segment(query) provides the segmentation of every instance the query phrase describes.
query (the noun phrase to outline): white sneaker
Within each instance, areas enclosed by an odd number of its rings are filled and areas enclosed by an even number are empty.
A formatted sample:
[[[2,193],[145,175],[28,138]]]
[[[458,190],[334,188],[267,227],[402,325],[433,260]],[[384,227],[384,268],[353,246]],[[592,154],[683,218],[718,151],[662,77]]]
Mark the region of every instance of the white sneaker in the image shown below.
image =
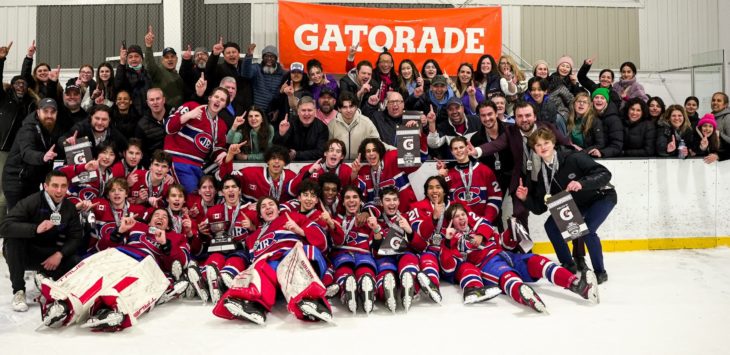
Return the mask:
[[[14,311],[19,312],[25,312],[28,310],[28,306],[26,302],[25,291],[21,290],[15,293],[12,302],[12,307]]]

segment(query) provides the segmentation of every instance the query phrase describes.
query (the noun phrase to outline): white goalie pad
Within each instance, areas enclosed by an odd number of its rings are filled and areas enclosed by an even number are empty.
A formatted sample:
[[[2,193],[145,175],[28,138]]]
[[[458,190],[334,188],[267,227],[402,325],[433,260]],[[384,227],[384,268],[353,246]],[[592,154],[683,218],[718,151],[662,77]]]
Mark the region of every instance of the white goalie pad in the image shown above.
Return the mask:
[[[301,242],[297,242],[295,246],[282,260],[278,266],[277,271],[277,279],[280,285],[283,294],[287,302],[301,294],[313,284],[319,284],[323,290],[325,288],[306,256]]]

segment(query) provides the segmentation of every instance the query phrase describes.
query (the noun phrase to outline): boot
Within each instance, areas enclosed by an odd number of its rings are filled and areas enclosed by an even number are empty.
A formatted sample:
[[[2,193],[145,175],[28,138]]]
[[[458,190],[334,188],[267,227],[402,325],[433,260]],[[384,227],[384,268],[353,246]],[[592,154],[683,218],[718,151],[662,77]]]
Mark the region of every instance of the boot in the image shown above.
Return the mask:
[[[362,277],[358,286],[361,305],[363,310],[366,314],[370,314],[372,311],[374,306],[375,292],[375,282],[371,276],[365,273]]]
[[[607,281],[608,277],[606,271],[601,271],[603,272],[596,272],[597,283],[600,284],[601,284]]]
[[[422,290],[428,294],[432,301],[438,304],[442,301],[442,296],[440,292],[439,288],[424,272],[420,272],[417,274],[417,278]]]
[[[463,300],[464,304],[472,304],[481,302],[489,300],[496,297],[501,294],[501,290],[497,286],[493,285],[492,286],[468,287],[464,289]]]
[[[259,325],[264,325],[266,320],[266,311],[260,304],[246,300],[230,298],[230,297],[223,301],[224,306],[232,315],[238,319],[250,321]]]
[[[584,256],[577,256],[575,257],[574,257],[577,269],[577,271],[581,272],[587,270],[588,270],[588,265],[587,267],[586,261]]]
[[[356,314],[357,308],[357,283],[353,274],[346,277],[344,284],[344,291],[341,296],[342,302],[353,314]]]
[[[392,272],[388,272],[384,277],[383,281],[384,297],[384,302],[389,310],[393,313],[395,313],[397,307],[396,296],[396,285],[395,276]]]
[[[541,299],[538,295],[530,286],[526,284],[522,284],[519,289],[519,293],[524,303],[536,311],[540,313],[548,313],[545,305]]]
[[[575,280],[569,288],[569,290],[594,303],[598,304],[600,301],[598,291],[598,284],[596,276],[591,270],[587,270],[582,272],[581,278]]]

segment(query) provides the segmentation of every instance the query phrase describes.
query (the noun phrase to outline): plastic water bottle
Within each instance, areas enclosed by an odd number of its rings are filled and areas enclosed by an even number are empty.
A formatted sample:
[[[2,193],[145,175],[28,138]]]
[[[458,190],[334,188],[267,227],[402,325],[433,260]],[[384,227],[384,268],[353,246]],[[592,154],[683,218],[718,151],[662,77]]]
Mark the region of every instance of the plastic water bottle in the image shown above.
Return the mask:
[[[678,158],[681,159],[685,159],[687,155],[686,152],[686,145],[683,139],[680,139],[678,145],[677,150],[678,148]]]

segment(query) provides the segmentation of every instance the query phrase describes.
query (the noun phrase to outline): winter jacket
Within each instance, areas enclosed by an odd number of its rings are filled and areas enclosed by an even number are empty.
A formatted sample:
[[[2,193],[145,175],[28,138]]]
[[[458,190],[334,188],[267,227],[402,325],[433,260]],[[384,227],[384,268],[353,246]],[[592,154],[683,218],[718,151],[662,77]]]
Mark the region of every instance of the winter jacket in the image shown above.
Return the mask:
[[[629,157],[651,157],[656,155],[656,124],[649,119],[642,119],[636,122],[630,122],[627,117],[622,120],[624,127],[624,143],[622,156]]]
[[[632,98],[637,97],[641,98],[645,103],[648,99],[648,95],[645,94],[643,86],[637,82],[636,77],[632,79],[628,80],[620,80],[613,84],[613,91],[616,92],[623,101],[621,106],[622,108],[624,103]],[[624,91],[628,86],[629,90],[627,96],[622,96]]]
[[[339,97],[339,88],[338,83],[335,77],[330,74],[326,74],[326,78],[328,82],[326,85],[317,85],[310,82],[309,88],[310,88],[311,95],[315,102],[317,103],[322,90],[325,88],[327,88],[333,91],[335,95],[335,99]]]
[[[123,136],[129,138],[134,137],[135,132],[137,124],[141,117],[131,107],[127,114],[121,114],[116,106],[113,106],[112,109],[111,121],[110,126],[117,129]]]
[[[530,211],[537,215],[544,213],[547,209],[544,199],[546,193],[554,195],[564,190],[571,181],[578,181],[582,186],[582,190],[570,192],[576,204],[581,209],[587,208],[596,202],[605,198],[615,203],[617,199],[616,193],[610,182],[612,175],[608,169],[597,162],[583,151],[578,152],[568,148],[561,147],[556,149],[558,164],[558,170],[555,174],[554,180],[550,185],[550,191],[546,192],[542,171],[536,174],[537,180],[528,179],[528,194],[525,205]],[[544,169],[543,164],[538,164],[536,169]],[[548,176],[553,175],[548,170]]]
[[[368,117],[376,128],[381,141],[387,146],[396,146],[396,132],[397,126],[404,124],[403,117],[393,117],[389,115],[387,110],[383,111],[378,111],[373,105],[366,104],[362,111],[364,115]]]
[[[357,158],[359,147],[362,141],[368,138],[373,138],[380,139],[379,133],[376,127],[370,119],[364,115],[358,110],[355,114],[355,116],[349,126],[345,121],[341,113],[337,113],[335,119],[328,124],[329,139],[339,139],[345,143],[347,154],[344,159],[349,160],[353,160]]]
[[[466,126],[464,134],[460,134],[456,132],[456,128],[452,124],[451,120],[447,120],[437,125],[437,132],[429,133],[427,137],[428,147],[434,150],[432,156],[442,159],[449,159],[453,158],[450,149],[449,144],[452,139],[457,136],[464,136],[468,141],[473,134],[482,127],[479,117],[472,115],[466,115],[464,122]]]
[[[43,191],[39,191],[21,200],[9,212],[0,226],[0,236],[9,236],[13,238],[33,239],[34,245],[58,250],[64,258],[73,257],[82,250],[83,230],[78,213],[73,203],[69,200],[64,198],[61,202],[59,212],[61,216],[61,224],[41,234],[36,233],[38,225],[44,221],[50,219],[52,211],[46,199]]]
[[[430,91],[426,92],[419,97],[412,95],[407,97],[405,101],[405,109],[408,110],[420,111],[426,114],[431,113],[431,106],[436,112],[436,121],[437,125],[448,120],[447,103],[450,98],[455,94],[449,89],[441,100],[436,99]],[[466,113],[466,107],[464,109]]]
[[[153,86],[147,70],[144,66],[138,71],[131,68],[127,65],[118,64],[115,76],[115,90],[118,92],[122,90],[129,92],[132,99],[132,106],[137,111],[135,112],[145,113],[149,111],[146,101],[146,92]]]
[[[296,151],[296,155],[293,160],[298,161],[314,161],[322,157],[325,149],[325,145],[328,139],[329,135],[327,127],[323,122],[315,118],[313,122],[307,127],[302,124],[299,118],[290,116],[289,119],[291,125],[287,132],[281,137],[277,128],[275,133],[273,143],[277,144]]]
[[[166,99],[166,103],[175,107],[182,105],[183,101],[184,84],[182,78],[175,69],[169,70],[159,64],[155,58],[151,47],[146,47],[145,51],[144,62],[150,78],[152,87],[157,87],[162,90]]]
[[[624,141],[624,128],[615,105],[608,105],[598,117],[603,125],[604,134],[606,138],[605,148],[599,149],[602,158],[618,157],[622,152]]]
[[[714,140],[719,138],[716,131],[712,132],[714,133],[708,137],[708,146],[703,149],[700,147],[703,136],[700,126],[691,130],[694,132],[694,136],[690,146],[688,146],[691,151],[697,156],[702,157],[708,156],[710,154],[718,154],[719,150],[719,141],[715,141],[715,143],[713,143]]]
[[[36,105],[34,100],[30,93],[26,90],[25,94],[22,98],[18,98],[12,86],[5,90],[0,86],[0,151],[8,152],[12,146],[17,133],[20,128],[25,117],[31,112],[35,111]],[[0,83],[2,83],[5,58],[0,59]]]
[[[16,186],[39,186],[44,180],[47,173],[51,171],[53,162],[44,162],[43,157],[52,145],[56,143],[61,135],[58,125],[50,132],[45,129],[38,120],[37,112],[33,111],[23,120],[23,124],[18,131],[15,141],[11,148],[5,165],[3,171],[3,189],[11,185]],[[63,147],[57,144],[54,150],[58,153]]]
[[[247,160],[252,161],[263,161],[264,151],[266,150],[259,146],[258,132],[252,129],[247,140],[250,147],[250,151],[247,155]],[[244,141],[242,130],[236,129],[237,130],[230,129],[226,137],[228,144],[236,144]],[[269,131],[267,147],[271,147],[275,133],[273,126],[264,122],[265,126],[263,129],[268,129]]]
[[[253,90],[253,100],[255,105],[261,108],[266,109],[279,91],[282,79],[286,73],[281,64],[277,62],[275,71],[271,74],[264,73],[263,68],[261,64],[253,64],[253,55],[246,55],[243,61],[243,65],[239,67],[241,75],[250,80]]]
[[[143,165],[146,166],[149,162],[154,151],[158,149],[163,149],[164,143],[164,139],[166,135],[164,124],[164,117],[162,120],[158,121],[148,113],[139,120],[136,127],[134,136],[142,140],[143,152]]]
[[[714,113],[717,124],[717,131],[720,136],[720,149],[721,153],[725,154],[730,155],[730,107],[716,113]]]
[[[242,74],[242,70],[245,60],[239,60],[236,67],[224,61],[219,63],[220,55],[211,54],[206,64],[205,72],[205,77],[208,83],[208,87],[205,93],[210,93],[213,88],[220,86],[220,80],[228,76],[235,78],[237,86],[237,90],[236,97],[232,99],[236,105],[248,109],[254,104],[254,96],[252,82],[248,77]],[[266,110],[268,103],[258,108]],[[199,78],[190,78],[197,82]],[[193,96],[195,96],[195,91],[193,87]],[[203,103],[207,105],[207,98]]]
[[[32,74],[33,64],[33,59],[25,57],[21,69],[21,76],[25,79],[28,84],[28,88],[36,92],[39,98],[42,99],[48,97],[56,99],[57,102],[59,102],[58,98],[61,96],[62,89],[57,81],[48,80],[46,83],[36,81]]]
[[[606,139],[602,121],[597,116],[593,119],[592,124],[587,133],[584,133],[582,125],[586,123],[581,120],[580,125],[576,125],[571,132],[567,132],[567,122],[559,122],[563,120],[562,116],[558,116],[558,121],[556,125],[561,131],[564,134],[570,139],[572,143],[583,148],[587,152],[593,149],[604,149],[606,144]]]
[[[91,144],[91,148],[92,152],[95,152],[96,144],[92,126],[89,119],[75,124],[68,133],[59,138],[57,144],[62,147],[65,140],[76,132],[77,132],[77,138],[86,137]],[[115,149],[115,153],[119,156],[127,149],[127,139],[117,129],[110,127],[106,131],[104,141],[109,141],[113,142]],[[64,159],[65,155],[62,151],[56,159]]]
[[[200,74],[205,72],[205,68],[199,68],[194,64],[192,59],[182,59],[179,71],[179,74],[183,81],[183,102],[191,101],[195,101],[195,85],[202,75]],[[206,88],[204,95],[206,98],[215,87],[209,84]],[[207,81],[211,79],[206,76]]]
[[[486,76],[485,81],[477,85],[477,89],[481,92],[483,97],[487,100],[491,100],[491,98],[503,92],[502,91],[500,83],[501,79],[499,75],[495,73],[488,73]]]
[[[692,130],[688,128],[684,133],[676,132],[675,130],[667,121],[659,121],[657,124],[657,135],[656,146],[658,155],[662,157],[678,157],[680,143],[682,140],[688,149],[694,145],[694,140],[695,136]],[[667,146],[672,140],[674,134],[676,145],[676,149],[672,152],[667,152]]]
[[[345,75],[340,79],[340,93],[347,91],[351,93],[356,96],[362,85],[358,84],[357,75],[357,68],[353,68]],[[377,90],[380,86],[380,79],[376,77],[372,77],[369,83],[371,87],[371,91],[364,93],[362,97],[357,97],[360,101],[360,108],[364,108],[367,103],[369,97],[376,94]]]
[[[554,125],[556,122],[556,116],[558,113],[558,107],[560,99],[551,95],[545,95],[541,104],[536,102],[529,93],[525,93],[524,99],[528,102],[533,104],[536,110],[535,114],[536,114],[537,121],[550,123]]]

